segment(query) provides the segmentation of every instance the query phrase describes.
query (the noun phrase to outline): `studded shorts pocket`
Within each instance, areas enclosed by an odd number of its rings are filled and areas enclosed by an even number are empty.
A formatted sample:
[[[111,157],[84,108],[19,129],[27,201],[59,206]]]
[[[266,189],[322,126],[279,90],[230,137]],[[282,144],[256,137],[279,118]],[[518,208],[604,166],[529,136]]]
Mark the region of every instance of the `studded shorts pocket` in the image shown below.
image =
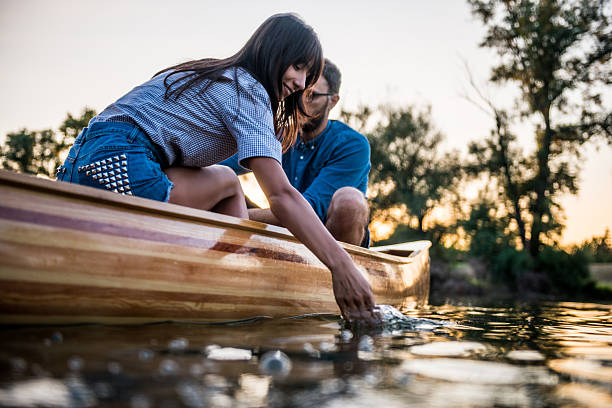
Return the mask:
[[[76,167],[79,174],[79,180],[85,180],[90,179],[95,187],[104,188],[108,190],[126,195],[133,195],[131,189],[129,177],[127,155],[124,153],[107,157]]]
[[[104,146],[87,155],[83,155],[75,164],[78,176],[78,184],[89,186],[114,192],[125,195],[131,195],[161,201],[168,201],[170,191],[173,185],[156,161],[152,159],[152,154],[143,146]]]

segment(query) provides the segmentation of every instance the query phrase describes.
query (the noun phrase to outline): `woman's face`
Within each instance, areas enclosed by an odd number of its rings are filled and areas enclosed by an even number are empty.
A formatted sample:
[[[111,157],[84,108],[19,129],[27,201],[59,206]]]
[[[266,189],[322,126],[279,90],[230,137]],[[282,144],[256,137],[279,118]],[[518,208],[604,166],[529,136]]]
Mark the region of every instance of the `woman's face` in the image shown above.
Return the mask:
[[[279,100],[283,100],[294,92],[305,89],[305,84],[308,72],[308,68],[306,64],[293,64],[287,69],[282,78],[281,82],[282,86],[280,91]]]

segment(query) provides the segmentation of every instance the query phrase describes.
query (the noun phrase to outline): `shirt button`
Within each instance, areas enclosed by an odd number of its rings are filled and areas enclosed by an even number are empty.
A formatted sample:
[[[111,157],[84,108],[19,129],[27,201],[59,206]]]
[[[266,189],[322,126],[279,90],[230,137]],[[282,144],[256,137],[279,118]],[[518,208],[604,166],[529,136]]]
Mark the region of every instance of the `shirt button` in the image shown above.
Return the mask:
[[[304,158],[303,154],[301,157],[300,155],[300,159],[304,159]]]
[[[296,177],[295,176],[294,181],[297,181],[298,179],[298,177]]]

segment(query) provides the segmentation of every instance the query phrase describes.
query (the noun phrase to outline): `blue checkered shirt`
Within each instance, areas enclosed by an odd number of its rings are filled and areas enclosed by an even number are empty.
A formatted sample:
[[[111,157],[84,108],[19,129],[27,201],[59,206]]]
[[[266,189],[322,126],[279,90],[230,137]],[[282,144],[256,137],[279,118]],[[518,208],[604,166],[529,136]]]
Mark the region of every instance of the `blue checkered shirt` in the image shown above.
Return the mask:
[[[184,91],[178,99],[172,97],[165,99],[164,79],[167,74],[159,75],[133,89],[90,121],[90,125],[99,121],[124,121],[136,123],[162,151],[167,161],[164,165],[169,166],[203,167],[217,163],[231,156],[237,152],[240,163],[251,157],[272,157],[281,163],[282,151],[281,143],[275,135],[273,117],[269,96],[264,87],[245,70],[241,68],[229,68],[223,75],[223,79],[215,82],[204,92],[200,92],[210,81],[205,81]],[[182,74],[178,74],[170,78],[171,81]]]

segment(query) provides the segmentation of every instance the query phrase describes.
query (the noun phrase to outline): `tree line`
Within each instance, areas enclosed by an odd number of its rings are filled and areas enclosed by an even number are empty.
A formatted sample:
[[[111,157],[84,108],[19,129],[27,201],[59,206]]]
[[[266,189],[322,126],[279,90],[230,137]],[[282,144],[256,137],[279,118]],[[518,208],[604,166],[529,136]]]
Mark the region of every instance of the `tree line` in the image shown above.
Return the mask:
[[[363,107],[355,111],[341,111],[341,119],[368,136],[372,151],[372,167],[368,190],[373,217],[389,217],[393,208],[399,209],[404,216],[395,220],[396,231],[387,243],[423,238],[434,241],[434,254],[449,258],[448,244],[464,239],[469,255],[483,259],[488,266],[492,279],[515,287],[528,270],[538,276],[543,290],[558,290],[564,293],[575,293],[591,284],[586,266],[588,261],[609,259],[611,239],[608,232],[568,252],[560,249],[557,242],[564,228],[562,207],[559,201],[562,194],[577,194],[582,146],[586,143],[612,143],[612,115],[604,100],[612,81],[612,35],[609,0],[467,0],[474,17],[486,27],[486,33],[479,46],[495,50],[499,57],[491,72],[489,84],[516,87],[520,92],[511,110],[484,96],[470,76],[474,96],[469,99],[491,117],[491,133],[471,142],[466,157],[456,151],[442,152],[443,134],[436,129],[429,107]],[[86,107],[79,116],[68,115],[58,130],[31,131],[26,129],[7,134],[0,158],[0,165],[11,170],[54,177],[55,169],[78,133],[96,113]],[[521,147],[512,128],[527,120],[536,123],[532,136],[536,149],[527,153]],[[469,180],[486,180],[477,200],[469,203],[462,197],[462,189]],[[442,222],[431,214],[441,206],[451,209],[451,221]]]
[[[69,112],[56,133],[53,129],[46,129],[38,131],[25,128],[7,134],[5,141],[0,150],[0,167],[10,170],[30,174],[35,174],[53,178],[55,177],[57,167],[62,164],[68,149],[71,147],[79,133],[97,113],[93,109],[85,107],[79,115],[75,117]]]

